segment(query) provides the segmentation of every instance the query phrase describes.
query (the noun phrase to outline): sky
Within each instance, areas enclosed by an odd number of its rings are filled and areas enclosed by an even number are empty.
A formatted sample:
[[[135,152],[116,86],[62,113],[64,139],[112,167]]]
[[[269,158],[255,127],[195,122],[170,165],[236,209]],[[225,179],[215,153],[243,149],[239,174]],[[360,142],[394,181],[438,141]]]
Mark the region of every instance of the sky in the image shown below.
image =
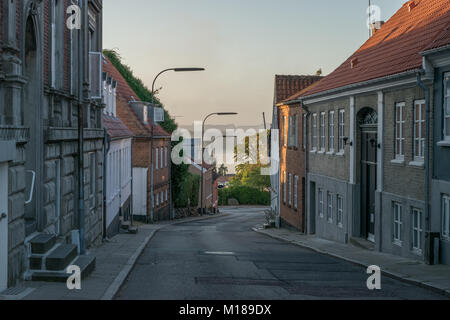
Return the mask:
[[[368,0],[184,0],[105,0],[104,5],[104,48],[116,50],[139,78],[150,88],[154,78],[161,70],[174,67],[204,67],[207,71],[190,73],[165,73],[157,82],[156,88],[161,88],[159,97],[169,112],[180,125],[190,125],[195,121],[200,121],[208,114],[214,112],[239,112],[238,116],[217,117],[210,120],[210,124],[259,125],[263,123],[262,112],[266,113],[267,122],[271,123],[274,88],[274,77],[277,73],[298,75],[315,74],[320,67],[325,75],[329,74],[363,44],[368,39],[367,18]],[[407,0],[372,0],[372,4],[380,7],[380,20],[388,20]]]

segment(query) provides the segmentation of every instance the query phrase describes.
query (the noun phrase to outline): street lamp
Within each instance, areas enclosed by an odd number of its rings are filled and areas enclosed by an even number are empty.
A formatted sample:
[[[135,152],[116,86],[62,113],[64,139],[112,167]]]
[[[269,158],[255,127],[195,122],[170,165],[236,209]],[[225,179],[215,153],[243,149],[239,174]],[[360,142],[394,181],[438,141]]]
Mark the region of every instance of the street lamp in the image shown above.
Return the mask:
[[[212,113],[206,116],[204,120],[203,119],[202,130],[202,142],[201,169],[201,215],[203,214],[204,210],[204,203],[203,199],[204,189],[204,183],[203,178],[204,174],[203,172],[204,166],[203,168],[204,162],[204,150],[205,152],[204,144],[204,140],[205,124],[208,119],[213,116],[227,116],[236,115],[239,113],[233,112],[219,112],[215,113]]]
[[[151,168],[151,211],[150,209],[151,215],[150,217],[152,224],[154,219],[154,179],[153,146],[154,127],[153,123],[154,119],[154,114],[152,115],[151,132],[151,149],[150,147],[151,158],[150,160],[152,165]],[[151,101],[152,107],[154,107],[155,85],[156,81],[163,73],[171,71],[178,72],[188,72],[205,71],[205,68],[170,68],[162,71],[154,78],[152,85],[152,89],[151,93],[152,93]],[[172,198],[172,190],[170,190],[170,194]],[[173,203],[171,198],[169,203]],[[169,176],[170,178],[170,173]]]

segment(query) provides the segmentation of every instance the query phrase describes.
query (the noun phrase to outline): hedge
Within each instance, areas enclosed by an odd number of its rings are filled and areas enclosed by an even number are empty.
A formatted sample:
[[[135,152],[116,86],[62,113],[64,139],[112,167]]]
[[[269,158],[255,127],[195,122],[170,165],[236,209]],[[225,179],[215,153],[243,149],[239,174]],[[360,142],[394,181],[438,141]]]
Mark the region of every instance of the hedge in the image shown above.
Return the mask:
[[[255,188],[247,186],[230,186],[230,187],[219,190],[219,204],[223,206],[228,205],[228,199],[236,199],[240,205],[263,205],[265,206],[270,205],[271,200],[271,196],[270,192],[265,191],[261,191]]]

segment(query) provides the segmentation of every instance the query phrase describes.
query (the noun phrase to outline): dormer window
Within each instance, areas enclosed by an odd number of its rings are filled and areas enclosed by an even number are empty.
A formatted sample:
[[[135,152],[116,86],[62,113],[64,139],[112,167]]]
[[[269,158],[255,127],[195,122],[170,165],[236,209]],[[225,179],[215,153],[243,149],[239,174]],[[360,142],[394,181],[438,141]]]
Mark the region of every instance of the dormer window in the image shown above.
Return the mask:
[[[415,7],[417,7],[418,4],[414,1],[410,2],[408,5],[408,9],[410,13]]]
[[[359,62],[357,58],[353,58],[351,61],[351,69],[353,69],[358,65],[358,61]]]

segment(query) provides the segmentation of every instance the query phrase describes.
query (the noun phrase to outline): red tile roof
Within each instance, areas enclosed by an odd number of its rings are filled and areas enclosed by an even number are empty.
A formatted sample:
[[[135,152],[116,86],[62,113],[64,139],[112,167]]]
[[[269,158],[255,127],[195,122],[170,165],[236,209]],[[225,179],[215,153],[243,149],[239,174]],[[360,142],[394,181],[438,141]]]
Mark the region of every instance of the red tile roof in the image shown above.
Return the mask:
[[[450,23],[450,0],[412,0],[404,4],[392,18],[388,21],[357,51],[333,72],[322,80],[320,84],[303,92],[302,97],[346,86],[408,71],[422,68],[422,58],[420,53],[428,49],[444,46],[450,43],[449,27]],[[408,5],[414,2],[417,5],[410,10]]]
[[[287,98],[304,89],[308,87],[313,83],[321,79],[321,76],[300,75],[275,75],[275,105],[283,101]]]
[[[110,115],[104,114],[102,116],[104,125],[108,135],[114,140],[114,139],[125,138],[129,138],[133,137],[133,134],[125,125],[120,119]]]
[[[137,95],[129,85],[125,79],[110,61],[106,56],[103,65],[103,72],[106,72],[110,76],[117,81],[117,115],[134,134],[135,136],[144,137],[151,137],[151,124],[145,124],[139,117],[129,104],[130,101],[140,101]],[[156,124],[153,129],[154,129],[154,137],[170,137],[171,135],[164,130],[160,125]]]

